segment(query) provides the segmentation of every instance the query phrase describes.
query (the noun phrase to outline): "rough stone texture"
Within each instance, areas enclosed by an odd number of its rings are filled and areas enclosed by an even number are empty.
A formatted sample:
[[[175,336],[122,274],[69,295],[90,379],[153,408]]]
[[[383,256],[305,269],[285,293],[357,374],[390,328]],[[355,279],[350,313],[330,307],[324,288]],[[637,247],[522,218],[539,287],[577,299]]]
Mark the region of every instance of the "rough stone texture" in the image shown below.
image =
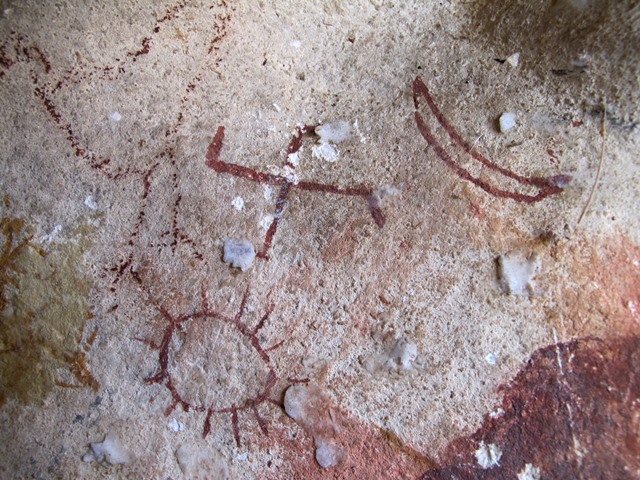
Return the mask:
[[[607,0],[423,1],[201,1],[181,0],[106,2],[66,0],[55,2],[3,2],[0,17],[0,433],[0,478],[179,478],[196,474],[232,478],[520,478],[633,478],[639,475],[637,355],[640,320],[639,120],[640,8],[636,2]],[[332,440],[344,449],[343,461],[324,469],[316,462],[313,437],[283,411],[285,391],[315,384],[332,410]],[[496,258],[517,251],[536,261],[534,295],[510,295],[501,286]],[[124,465],[82,460],[92,445],[108,437],[119,439],[130,455]],[[224,241],[245,238],[257,255],[245,272],[224,263]],[[482,470],[474,454],[482,443],[500,448],[499,464]],[[500,134],[498,119],[504,111],[516,114],[517,127]],[[602,156],[603,168],[593,201],[579,224]]]
[[[550,346],[535,352],[527,365],[508,386],[503,388],[502,413],[494,418],[487,416],[479,429],[469,437],[455,440],[448,448],[444,462],[451,467],[434,469],[424,474],[423,479],[439,479],[514,478],[529,464],[538,469],[542,478],[603,478],[632,479],[640,476],[640,460],[637,453],[640,446],[638,400],[640,393],[640,382],[636,373],[640,365],[640,340],[636,337],[617,337],[606,341],[594,339],[582,339]],[[498,465],[488,471],[473,463],[476,446],[485,442],[497,445],[502,451]]]
[[[337,466],[344,461],[344,449],[339,440],[340,427],[334,419],[334,408],[327,396],[317,385],[304,386],[300,385],[293,385],[286,390],[284,400],[284,410],[292,418],[314,438],[316,453],[316,460],[321,467],[326,468]]]

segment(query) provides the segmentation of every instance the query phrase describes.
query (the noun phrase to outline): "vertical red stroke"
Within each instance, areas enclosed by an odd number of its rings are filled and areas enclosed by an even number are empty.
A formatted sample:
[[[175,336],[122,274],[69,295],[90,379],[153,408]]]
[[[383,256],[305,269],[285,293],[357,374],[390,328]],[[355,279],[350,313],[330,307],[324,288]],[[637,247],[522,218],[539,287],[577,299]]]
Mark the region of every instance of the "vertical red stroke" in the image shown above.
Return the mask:
[[[220,160],[220,154],[224,138],[224,126],[219,126],[207,150],[205,164],[219,174],[227,174],[265,185],[279,185],[280,189],[278,195],[273,219],[265,235],[262,248],[256,255],[265,260],[269,260],[268,252],[271,248],[279,223],[283,216],[290,193],[293,188],[306,191],[364,198],[367,202],[371,216],[378,227],[382,228],[386,222],[386,218],[380,206],[379,201],[374,201],[374,190],[370,187],[362,185],[351,187],[341,187],[316,182],[302,181],[294,181],[284,176],[261,172],[250,168]],[[315,131],[316,126],[311,125],[297,126],[296,131],[287,148],[287,155],[295,154],[302,148],[304,135]],[[293,164],[287,160],[284,165],[293,168]]]

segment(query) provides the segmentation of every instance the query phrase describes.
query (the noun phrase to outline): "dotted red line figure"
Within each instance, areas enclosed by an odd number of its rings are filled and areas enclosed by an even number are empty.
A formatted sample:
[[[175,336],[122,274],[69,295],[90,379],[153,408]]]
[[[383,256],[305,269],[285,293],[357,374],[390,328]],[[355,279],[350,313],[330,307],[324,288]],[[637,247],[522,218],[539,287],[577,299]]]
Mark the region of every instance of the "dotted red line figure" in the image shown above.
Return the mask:
[[[220,125],[209,146],[206,157],[206,165],[220,174],[228,174],[264,185],[275,185],[280,187],[273,219],[266,233],[262,247],[257,256],[265,260],[269,260],[268,254],[291,191],[292,189],[364,198],[367,203],[371,214],[375,222],[381,229],[385,225],[386,219],[380,207],[379,200],[374,193],[374,189],[363,185],[345,188],[314,182],[300,181],[290,176],[260,172],[250,168],[220,160],[220,153],[224,136],[224,127]],[[314,133],[316,126],[310,125],[298,126],[287,148],[287,160],[284,165],[292,171],[296,166],[289,161],[291,155],[299,152],[302,146],[303,138],[306,134]]]
[[[185,115],[182,111],[178,112],[176,118],[165,130],[163,144],[157,153],[140,162],[128,162],[119,164],[116,160],[94,151],[82,137],[79,127],[67,119],[57,103],[57,94],[83,83],[103,81],[117,81],[126,72],[131,73],[135,65],[143,61],[144,56],[152,51],[159,40],[159,32],[170,22],[179,17],[188,6],[195,3],[187,0],[180,0],[167,8],[164,14],[156,20],[154,25],[139,41],[139,45],[131,51],[123,52],[109,64],[76,68],[66,71],[54,68],[43,51],[27,36],[14,31],[0,42],[0,81],[19,63],[30,64],[34,95],[42,106],[55,126],[62,132],[76,156],[84,160],[89,168],[98,172],[111,181],[121,181],[133,177],[139,182],[141,193],[138,213],[127,243],[129,250],[114,266],[107,269],[114,275],[112,291],[133,263],[133,247],[139,243],[149,206],[149,197],[156,183],[168,184],[165,182],[155,182],[156,178],[168,175],[173,195],[169,224],[153,247],[161,248],[169,247],[174,254],[178,245],[184,245],[191,250],[194,258],[200,260],[204,259],[200,246],[181,229],[178,220],[181,201],[179,171],[176,159],[175,136],[184,125]],[[212,21],[206,59],[188,84],[179,100],[181,105],[186,105],[192,97],[212,64],[217,68],[221,62],[220,43],[225,39],[235,7],[222,0],[217,4],[217,11],[211,14]]]
[[[248,412],[254,417],[263,434],[268,435],[266,423],[259,413],[259,407],[266,402],[281,407],[281,403],[271,398],[271,393],[278,379],[268,353],[282,346],[284,340],[268,348],[264,348],[258,335],[274,309],[274,304],[270,303],[256,325],[252,327],[243,320],[250,291],[247,287],[236,315],[230,316],[211,309],[204,291],[201,296],[201,307],[194,312],[173,317],[163,306],[157,309],[167,323],[160,345],[137,338],[158,352],[159,371],[144,381],[148,384],[157,384],[165,386],[173,398],[164,413],[167,417],[178,405],[186,412],[193,411],[206,413],[202,434],[205,438],[211,430],[211,418],[213,414],[229,414],[236,444],[240,447],[239,413]],[[244,378],[238,378],[238,372],[233,370],[233,352],[245,363],[250,363],[245,356],[249,352],[253,352],[253,367]],[[238,382],[255,390],[248,398],[238,398],[245,392],[237,393]],[[228,334],[235,335],[235,342],[218,342],[220,334],[225,327]],[[208,384],[201,374],[203,366],[209,369],[208,380],[214,379],[217,384]],[[190,350],[190,335],[197,346],[195,353]],[[224,347],[229,350],[217,354],[216,349]],[[292,383],[304,382],[307,380],[287,379]],[[210,357],[222,362],[210,362]],[[229,378],[224,378],[225,372],[229,374]]]
[[[427,87],[418,76],[413,83],[413,97],[416,110],[415,117],[418,129],[428,144],[432,146],[437,156],[462,179],[471,182],[493,196],[507,198],[526,203],[534,203],[540,201],[549,196],[561,193],[563,189],[570,181],[572,177],[565,175],[560,175],[549,177],[525,177],[517,174],[506,168],[500,166],[488,159],[478,152],[460,136],[454,126],[450,124],[433,100]],[[467,170],[457,163],[439,142],[421,115],[419,111],[422,102],[426,103],[440,125],[457,146],[482,165],[497,174],[496,179],[502,177],[513,180],[524,186],[537,188],[538,192],[535,196],[499,188],[474,176]]]

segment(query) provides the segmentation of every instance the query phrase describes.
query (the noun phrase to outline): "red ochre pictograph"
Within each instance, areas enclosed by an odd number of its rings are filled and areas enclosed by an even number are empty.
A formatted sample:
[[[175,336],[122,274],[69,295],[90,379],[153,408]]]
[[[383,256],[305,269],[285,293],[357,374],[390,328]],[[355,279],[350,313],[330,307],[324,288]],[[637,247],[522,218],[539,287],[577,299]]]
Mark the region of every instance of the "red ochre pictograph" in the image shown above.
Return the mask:
[[[179,16],[191,2],[183,0],[169,7],[163,15],[157,19],[152,28],[141,40],[137,48],[119,55],[111,65],[88,66],[67,71],[56,71],[43,51],[27,36],[14,31],[0,43],[0,81],[19,63],[30,65],[30,74],[34,88],[33,93],[58,129],[62,132],[77,157],[83,159],[90,169],[98,172],[108,179],[117,182],[131,177],[139,179],[141,194],[138,213],[127,243],[130,251],[114,265],[106,270],[114,275],[112,292],[123,275],[128,272],[133,262],[133,247],[138,244],[149,207],[149,197],[154,185],[154,177],[162,174],[169,175],[173,193],[171,217],[157,244],[150,247],[164,248],[169,247],[174,254],[178,244],[186,245],[195,259],[203,260],[201,248],[179,225],[178,217],[182,196],[180,192],[179,168],[176,157],[175,137],[184,123],[185,115],[181,110],[175,120],[165,129],[163,144],[149,159],[138,163],[124,162],[118,165],[115,159],[103,156],[91,149],[78,133],[79,128],[66,119],[56,101],[57,96],[64,90],[83,83],[101,81],[110,82],[119,80],[123,74],[132,72],[136,63],[152,51],[162,29],[170,22]],[[218,67],[221,61],[220,44],[226,36],[235,7],[227,5],[226,1],[221,0],[215,5],[219,9],[214,11],[205,60],[189,82],[180,98],[180,105],[185,105],[191,98],[203,79],[206,71]]]
[[[206,293],[202,293],[200,306],[196,311],[173,315],[164,307],[156,307],[166,324],[159,344],[141,339],[158,354],[158,372],[146,379],[146,383],[164,386],[170,392],[171,402],[164,412],[167,416],[178,407],[205,414],[203,436],[210,434],[212,415],[229,415],[236,445],[240,444],[239,416],[244,413],[252,415],[261,431],[268,435],[266,423],[259,410],[268,404],[281,405],[272,395],[279,380],[269,354],[284,342],[265,348],[259,335],[275,306],[271,303],[253,327],[244,320],[250,290],[246,289],[236,315],[228,315],[211,308]],[[61,131],[72,150],[89,167],[114,183],[132,176],[140,182],[139,211],[128,241],[129,253],[110,270],[115,275],[112,290],[133,264],[133,250],[139,239],[149,205],[149,196],[160,168],[168,168],[172,179],[173,214],[159,240],[161,246],[170,247],[174,253],[178,244],[189,245],[195,258],[202,260],[202,254],[193,240],[180,229],[178,215],[182,198],[179,189],[179,167],[176,162],[175,137],[184,124],[185,116],[181,110],[166,131],[157,152],[139,164],[118,163],[92,150],[78,133],[79,129],[67,119],[57,105],[57,94],[63,90],[88,81],[115,81],[135,67],[153,48],[160,30],[183,10],[188,2],[182,1],[169,8],[141,40],[139,47],[116,58],[112,64],[58,73],[43,51],[27,37],[15,32],[0,44],[0,81],[18,64],[29,65],[34,94],[54,125]],[[532,203],[561,192],[570,178],[562,175],[548,178],[523,177],[488,160],[465,142],[436,106],[423,82],[418,77],[413,84],[418,129],[440,158],[461,178],[471,182],[492,195]],[[344,187],[294,179],[287,176],[263,172],[220,160],[225,127],[219,126],[206,153],[206,165],[219,174],[226,174],[260,184],[279,187],[273,220],[268,229],[258,256],[266,261],[292,190],[360,198],[365,201],[375,223],[382,228],[386,220],[372,186]],[[489,170],[524,187],[538,189],[534,195],[501,189],[474,176],[458,164],[440,144],[418,111],[422,102],[426,103],[440,125],[460,149]],[[225,38],[233,9],[223,1],[218,5],[224,11],[216,15],[207,52],[214,56],[213,65],[220,64],[219,44]],[[316,125],[298,126],[288,146],[287,156],[301,151],[304,137],[315,133]],[[180,99],[181,105],[185,105],[199,86],[212,62],[205,62],[187,85]],[[287,159],[284,165],[294,170],[294,165]],[[287,378],[290,383],[306,381]]]
[[[244,319],[250,290],[247,286],[237,312],[232,317],[211,308],[205,290],[201,294],[201,306],[195,311],[173,317],[165,307],[156,307],[167,324],[159,344],[143,339],[137,339],[158,352],[159,371],[145,380],[147,384],[157,384],[165,386],[171,394],[171,402],[164,412],[165,416],[169,415],[179,406],[186,412],[194,411],[206,414],[202,434],[204,438],[210,433],[212,414],[226,414],[230,416],[231,426],[236,444],[240,446],[239,414],[246,412],[253,416],[262,432],[268,436],[267,424],[258,410],[262,405],[270,403],[282,409],[282,404],[270,396],[279,379],[271,363],[270,352],[282,346],[285,340],[268,347],[263,346],[259,334],[273,311],[275,304],[269,303],[256,325],[251,327]],[[288,378],[289,383],[303,383],[309,380]]]
[[[534,203],[562,192],[564,187],[571,181],[571,177],[567,175],[560,175],[548,177],[524,177],[496,164],[481,154],[462,138],[454,126],[450,124],[432,98],[427,87],[418,76],[413,83],[413,95],[415,107],[415,117],[418,129],[428,144],[432,147],[439,158],[462,179],[472,183],[493,196],[512,199],[519,202]],[[538,192],[531,194],[508,190],[497,186],[479,178],[461,165],[441,144],[420,113],[420,108],[423,101],[427,105],[439,124],[443,128],[447,135],[456,144],[451,150],[456,147],[493,173],[493,180],[497,183],[513,180],[518,183],[521,187],[530,188]]]
[[[269,260],[268,254],[292,189],[296,189],[318,193],[330,194],[363,198],[367,202],[369,210],[376,224],[381,228],[385,225],[386,219],[381,209],[373,188],[361,185],[353,187],[344,188],[315,182],[301,181],[287,176],[261,172],[254,169],[220,160],[220,153],[224,136],[224,126],[219,126],[208,148],[205,164],[219,174],[228,174],[264,185],[280,186],[273,219],[265,235],[262,247],[257,256],[265,260]],[[311,125],[297,126],[296,131],[288,146],[285,164],[292,172],[296,166],[289,161],[290,155],[298,153],[302,147],[304,135],[314,133],[316,126]]]

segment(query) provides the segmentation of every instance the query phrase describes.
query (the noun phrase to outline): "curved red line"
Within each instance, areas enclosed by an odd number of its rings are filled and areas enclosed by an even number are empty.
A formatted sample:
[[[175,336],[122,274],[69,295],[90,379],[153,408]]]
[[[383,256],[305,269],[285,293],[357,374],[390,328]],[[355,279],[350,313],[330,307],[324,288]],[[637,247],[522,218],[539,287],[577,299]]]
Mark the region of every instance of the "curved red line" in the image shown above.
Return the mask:
[[[567,183],[571,178],[567,176],[559,176],[546,178],[538,177],[524,177],[494,163],[472,148],[459,134],[453,125],[449,123],[435,103],[426,86],[419,76],[413,82],[415,113],[416,121],[419,131],[428,143],[433,146],[438,156],[463,179],[471,182],[494,196],[513,199],[520,202],[533,203],[563,191],[559,184]],[[423,98],[429,108],[451,139],[473,158],[488,168],[499,173],[524,185],[533,186],[539,189],[539,193],[535,195],[528,195],[500,189],[472,176],[469,172],[455,163],[444,149],[436,140],[434,136],[418,112],[420,106],[419,99]]]
[[[419,131],[425,139],[434,149],[439,158],[461,178],[470,182],[479,187],[488,193],[497,197],[508,198],[521,202],[528,203],[534,203],[543,199],[552,194],[558,193],[562,190],[557,187],[553,187],[559,191],[542,191],[535,196],[518,193],[500,189],[489,184],[471,175],[468,171],[456,164],[446,151],[437,141],[418,112],[415,115]]]

